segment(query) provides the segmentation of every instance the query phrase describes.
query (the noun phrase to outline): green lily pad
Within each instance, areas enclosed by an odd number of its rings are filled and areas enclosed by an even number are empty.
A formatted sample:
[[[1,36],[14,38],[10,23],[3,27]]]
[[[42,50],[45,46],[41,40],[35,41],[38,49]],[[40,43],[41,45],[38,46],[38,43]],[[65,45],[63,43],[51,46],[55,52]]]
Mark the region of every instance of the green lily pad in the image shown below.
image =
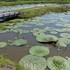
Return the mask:
[[[19,29],[13,29],[12,31],[21,35],[21,34],[25,33],[29,33],[29,30],[25,30]]]
[[[59,39],[55,36],[53,35],[38,35],[36,38],[37,41],[40,42],[55,42]]]
[[[44,33],[42,32],[33,32],[34,37],[35,36],[42,35],[43,37]]]
[[[0,48],[3,48],[7,46],[7,43],[3,42],[0,42]]]
[[[70,38],[70,34],[66,33],[61,33],[60,36],[64,38]]]
[[[21,46],[27,44],[27,40],[23,39],[16,39],[18,40],[14,40],[12,44],[12,45],[17,46]]]
[[[20,60],[19,64],[25,69],[23,70],[45,70],[46,66],[46,64],[47,64],[45,59],[41,57],[30,55],[28,55],[24,57]]]
[[[60,41],[59,41],[54,45],[57,46],[58,48],[67,47],[67,46],[64,42]]]
[[[49,32],[52,34],[57,34],[57,32],[53,31]]]
[[[47,65],[50,70],[69,70],[69,65],[66,59],[60,56],[55,56],[53,57],[49,57],[47,60]]]
[[[32,46],[29,51],[32,55],[39,56],[45,56],[49,54],[49,48],[42,46]]]
[[[59,41],[65,43],[66,44],[70,44],[70,39],[64,38],[59,38]]]

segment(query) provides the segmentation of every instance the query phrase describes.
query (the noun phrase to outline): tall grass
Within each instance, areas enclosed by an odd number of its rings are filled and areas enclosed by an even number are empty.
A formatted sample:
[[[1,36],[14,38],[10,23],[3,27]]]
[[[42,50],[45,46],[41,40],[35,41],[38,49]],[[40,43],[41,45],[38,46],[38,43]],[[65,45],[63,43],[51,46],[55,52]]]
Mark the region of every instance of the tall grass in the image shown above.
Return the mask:
[[[22,10],[16,10],[20,12],[20,16],[18,17],[22,18],[26,18],[24,19],[29,18],[30,18],[43,15],[50,12],[57,12],[55,13],[62,12],[66,12],[68,10],[64,7],[59,6],[61,7],[53,7],[47,6],[49,7],[45,6],[44,7],[40,7],[28,9]]]
[[[33,4],[46,3],[62,3],[60,4],[66,3],[70,3],[70,0],[27,0],[29,1],[23,0],[17,0],[19,1],[15,0],[11,2],[10,1],[10,0],[8,2],[4,2],[7,0],[3,1],[0,1],[0,6],[9,6],[18,5],[29,4]]]

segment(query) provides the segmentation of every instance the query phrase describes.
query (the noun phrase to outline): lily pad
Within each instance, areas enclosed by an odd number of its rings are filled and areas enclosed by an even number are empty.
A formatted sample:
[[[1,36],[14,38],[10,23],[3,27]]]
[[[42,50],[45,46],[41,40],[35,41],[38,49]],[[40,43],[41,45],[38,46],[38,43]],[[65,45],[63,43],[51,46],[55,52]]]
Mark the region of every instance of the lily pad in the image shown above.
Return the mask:
[[[70,44],[70,39],[64,38],[59,38],[59,41],[65,43],[66,44]]]
[[[61,33],[60,36],[64,38],[70,38],[70,34],[66,33]]]
[[[59,48],[66,47],[67,46],[64,42],[60,41],[59,41],[54,45],[57,46]]]
[[[7,46],[7,43],[3,42],[0,42],[0,48],[3,48]]]
[[[20,60],[19,64],[25,69],[23,70],[45,70],[46,66],[46,64],[47,64],[45,59],[41,57],[30,55],[28,55],[24,57]]]
[[[55,42],[59,39],[55,36],[53,35],[38,35],[36,38],[37,41],[40,42]]]
[[[39,56],[45,56],[49,54],[49,48],[42,46],[32,46],[29,51],[32,55]]]
[[[47,65],[50,70],[69,70],[69,65],[66,59],[60,56],[55,56],[53,57],[49,57],[47,60]]]
[[[17,46],[21,46],[27,44],[27,40],[23,39],[16,39],[18,40],[14,40],[12,44],[12,45]]]
[[[57,34],[57,32],[53,31],[49,32],[52,34]]]
[[[43,35],[41,36],[45,35],[43,32],[33,32],[33,33],[34,36]]]
[[[12,29],[14,30],[10,30],[12,31],[21,35],[21,34],[25,33],[29,33],[29,30],[25,30],[19,29]]]

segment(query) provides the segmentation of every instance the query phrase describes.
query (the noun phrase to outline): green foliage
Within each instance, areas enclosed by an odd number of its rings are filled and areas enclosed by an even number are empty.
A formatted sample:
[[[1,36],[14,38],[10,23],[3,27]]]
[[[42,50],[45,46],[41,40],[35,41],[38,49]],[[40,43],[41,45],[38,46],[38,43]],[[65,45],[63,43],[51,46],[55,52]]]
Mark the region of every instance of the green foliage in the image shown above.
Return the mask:
[[[58,38],[56,36],[48,34],[44,34],[43,37],[40,33],[36,38],[37,41],[40,42],[46,42],[44,43],[51,42],[57,42]]]
[[[7,43],[3,42],[0,42],[0,48],[3,48],[7,46]]]
[[[46,64],[47,64],[45,59],[44,58],[31,55],[28,55],[24,57],[20,60],[19,64],[25,69],[23,70],[45,70],[46,66]]]
[[[15,63],[8,59],[3,57],[4,56],[0,55],[0,67],[3,67],[7,65],[11,65],[14,66],[15,64]]]
[[[13,45],[17,46],[21,46],[27,44],[27,40],[23,39],[16,39],[18,40],[14,40],[12,44]]]
[[[49,54],[49,48],[42,46],[34,46],[32,47],[31,47],[29,51],[32,55],[39,56],[45,56]]]
[[[68,61],[64,58],[60,56],[52,56],[54,57],[49,57],[47,60],[47,65],[50,70],[69,70],[70,67]]]
[[[57,12],[55,13],[62,12],[66,12],[68,10],[66,8],[61,6],[59,7],[55,7],[47,6],[49,7],[44,6],[42,7],[33,8],[22,10],[18,10],[16,11],[20,12],[20,16],[18,17],[23,18],[30,18],[43,15],[50,12]]]
[[[66,3],[70,3],[70,0],[0,0],[0,6],[8,6],[13,5],[11,6],[16,5],[30,4],[34,4],[45,3],[63,3],[61,4]]]

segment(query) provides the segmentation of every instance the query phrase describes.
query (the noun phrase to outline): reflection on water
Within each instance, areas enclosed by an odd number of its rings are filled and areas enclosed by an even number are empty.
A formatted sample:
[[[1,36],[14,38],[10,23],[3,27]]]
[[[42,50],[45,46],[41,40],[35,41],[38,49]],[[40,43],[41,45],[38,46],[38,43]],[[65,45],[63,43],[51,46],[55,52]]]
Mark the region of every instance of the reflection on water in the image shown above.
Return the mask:
[[[50,56],[57,55],[64,56],[62,57],[70,56],[70,46],[69,48],[70,45],[68,44],[66,49],[63,48],[61,51],[58,51],[57,47],[55,47],[49,44],[45,44],[39,43],[37,42],[35,36],[34,37],[32,31],[35,29],[33,28],[38,29],[42,32],[42,31],[46,34],[52,34],[53,33],[53,35],[55,35],[60,38],[61,37],[60,34],[62,33],[66,33],[70,34],[70,15],[66,15],[62,13],[57,14],[51,13],[53,14],[47,14],[40,17],[37,17],[31,20],[26,21],[21,23],[17,23],[16,25],[8,27],[6,27],[11,29],[9,30],[7,29],[4,33],[0,33],[0,41],[3,41],[8,42],[8,40],[14,40],[16,37],[19,38],[21,37],[22,38],[27,40],[28,42],[28,44],[24,46],[18,47],[7,45],[8,46],[2,49],[0,49],[0,54],[2,54],[17,62],[17,60],[18,62],[20,58],[30,53],[28,52],[30,47],[32,46],[39,45],[43,45],[47,47],[48,45],[50,49],[50,55],[49,55],[46,57],[44,58],[48,58]],[[28,32],[24,33],[26,32],[21,33],[20,37],[15,31],[14,33],[13,31],[15,29],[22,29],[23,31],[27,30],[30,32]],[[58,32],[56,34],[54,33],[53,32]],[[70,38],[69,39],[70,41]]]

